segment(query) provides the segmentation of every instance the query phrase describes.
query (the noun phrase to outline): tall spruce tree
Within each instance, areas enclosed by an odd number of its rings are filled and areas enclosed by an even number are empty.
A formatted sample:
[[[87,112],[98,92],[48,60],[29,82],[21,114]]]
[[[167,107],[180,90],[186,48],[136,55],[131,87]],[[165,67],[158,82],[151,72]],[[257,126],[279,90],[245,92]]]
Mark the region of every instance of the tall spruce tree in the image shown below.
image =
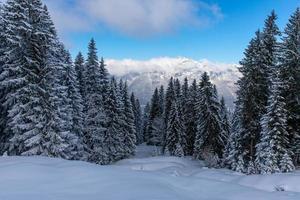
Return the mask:
[[[85,67],[86,69],[86,73],[84,78],[84,82],[86,86],[85,89],[85,95],[84,99],[85,103],[85,142],[89,150],[90,155],[89,160],[96,163],[103,163],[106,158],[103,158],[102,146],[103,136],[106,131],[106,114],[104,109],[104,105],[101,92],[100,94],[100,80],[101,82],[100,76],[99,63],[97,53],[96,42],[92,39],[89,44],[88,49],[88,56]]]
[[[220,103],[220,111],[222,126],[222,131],[223,145],[226,146],[227,146],[228,141],[230,132],[230,126],[228,114],[228,110],[226,106],[224,97],[222,96]]]
[[[135,153],[136,143],[136,129],[134,121],[135,121],[134,115],[131,102],[129,97],[127,83],[125,82],[123,89],[123,94],[122,99],[124,107],[123,106],[124,118],[125,116],[124,121],[125,123],[123,129],[124,131],[123,142],[125,154],[125,157],[128,157],[134,154]]]
[[[85,88],[84,76],[86,76],[85,69],[85,63],[84,58],[81,52],[79,52],[78,55],[77,55],[74,63],[76,72],[77,74],[77,78],[79,86],[79,91],[82,97],[82,99],[85,95],[84,93],[86,89]]]
[[[79,85],[76,72],[74,66],[72,62],[70,53],[64,49],[62,45],[61,53],[63,60],[65,64],[63,70],[62,79],[62,85],[65,87],[66,91],[64,98],[65,100],[64,108],[66,112],[63,114],[67,116],[67,123],[65,129],[68,133],[68,139],[72,144],[72,148],[71,150],[73,155],[73,159],[81,159],[86,160],[86,153],[83,151],[87,148],[84,147],[84,135],[83,130],[84,132],[83,123],[83,103],[81,95],[79,91]]]
[[[160,99],[158,89],[156,88],[152,97],[151,102],[150,113],[149,117],[149,121],[147,129],[147,133],[148,139],[147,144],[152,145],[161,145],[162,136],[164,125],[161,110],[160,103]]]
[[[183,146],[185,139],[184,130],[182,122],[179,115],[176,103],[176,99],[173,99],[169,117],[168,122],[168,126],[166,132],[166,152],[173,156],[180,156],[178,157],[184,156],[184,146]]]
[[[257,145],[257,149],[256,162],[257,170],[261,173],[290,172],[295,168],[292,161],[291,154],[289,149],[289,145],[287,127],[287,111],[285,108],[284,98],[281,96],[283,88],[283,83],[278,76],[277,72],[273,78],[273,82],[271,90],[271,94],[268,101],[267,112],[262,118],[261,122],[262,126],[262,129],[260,141]]]
[[[138,99],[136,99],[134,93],[132,93],[130,98],[133,109],[134,116],[134,120],[136,133],[137,144],[139,144],[143,143],[144,139],[143,137],[142,126],[142,115],[140,103]]]
[[[234,147],[239,149],[232,150],[232,152],[238,155],[230,155],[231,158],[239,159],[238,161],[232,162],[234,165],[233,169],[247,173],[251,173],[249,167],[254,165],[256,151],[255,146],[258,142],[261,129],[260,120],[265,111],[268,96],[269,78],[269,70],[265,60],[266,50],[262,41],[262,35],[260,31],[257,31],[255,38],[251,40],[249,45],[245,52],[245,58],[241,61],[239,71],[241,72],[242,76],[238,82],[238,86],[236,106],[237,122],[239,123],[238,128],[234,134],[234,140],[232,137],[231,141],[235,143]],[[236,165],[236,163],[242,164],[244,166]]]
[[[72,148],[72,142],[68,140],[68,136],[60,124],[66,122],[61,117],[60,110],[60,106],[63,101],[62,94],[64,89],[60,84],[60,78],[63,64],[61,60],[61,55],[58,54],[59,48],[59,44],[54,26],[46,7],[45,8],[40,0],[10,0],[5,4],[3,19],[6,25],[5,33],[7,45],[5,50],[8,54],[4,55],[5,61],[1,75],[1,86],[7,93],[7,98],[3,104],[8,112],[6,131],[6,135],[9,135],[8,150],[9,155],[40,155],[60,157],[69,159],[73,159]],[[18,17],[14,14],[19,13]]]
[[[187,79],[185,79],[185,83],[183,87],[183,94],[184,98],[183,105],[183,118],[186,137],[186,143],[185,153],[188,155],[192,156],[193,154],[195,140],[195,136],[197,129],[197,122],[196,124],[197,118],[196,104],[198,97],[198,89],[196,80],[193,81],[191,86],[189,88]]]
[[[295,162],[299,164],[300,160],[300,100],[299,102],[300,96],[300,23],[299,25],[300,17],[300,8],[297,8],[295,12],[291,17],[284,31],[281,47],[280,66],[280,76],[283,82],[284,90],[282,96],[284,97],[286,106],[287,114],[288,134],[289,132],[290,147],[294,155],[293,157]]]
[[[143,111],[142,127],[143,128],[142,132],[143,130],[143,136],[144,140],[143,138],[144,142],[145,142],[149,141],[148,128],[149,120],[150,116],[150,112],[151,106],[150,108],[150,103],[147,103]]]
[[[199,113],[199,117],[197,123],[197,129],[194,147],[194,157],[198,159],[203,158],[205,159],[206,156],[217,156],[221,158],[224,148],[224,144],[222,136],[222,126],[220,112],[220,105],[217,94],[216,95],[215,89],[212,83],[210,82],[208,74],[205,72],[202,76],[200,86],[199,96],[201,97],[197,103],[197,112]]]

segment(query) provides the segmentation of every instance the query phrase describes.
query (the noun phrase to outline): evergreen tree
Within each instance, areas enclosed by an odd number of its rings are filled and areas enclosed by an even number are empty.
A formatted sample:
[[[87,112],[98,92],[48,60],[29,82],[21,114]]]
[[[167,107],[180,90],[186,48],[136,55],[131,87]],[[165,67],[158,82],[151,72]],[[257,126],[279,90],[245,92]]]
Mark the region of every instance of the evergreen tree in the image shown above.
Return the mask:
[[[185,151],[187,155],[193,155],[194,146],[195,140],[195,136],[197,129],[197,122],[196,124],[197,119],[196,104],[198,96],[198,89],[196,80],[194,80],[192,84],[188,89],[188,83],[187,79],[185,79],[185,83],[183,87],[183,94],[184,98],[183,105],[184,103],[183,110],[183,115],[184,125],[186,137],[186,143],[187,143]]]
[[[159,90],[159,97],[160,111],[161,115],[165,114],[164,113],[164,111],[165,101],[164,103],[165,99],[165,94],[163,85],[162,85]]]
[[[294,166],[291,157],[291,153],[288,148],[287,116],[287,112],[285,108],[284,98],[281,95],[283,87],[282,86],[282,81],[277,77],[277,73],[273,79],[273,85],[271,90],[271,94],[268,101],[267,112],[262,118],[261,122],[262,126],[261,138],[259,143],[257,145],[256,165],[259,171],[263,173],[288,172],[294,170]]]
[[[149,141],[148,130],[147,131],[149,122],[150,114],[150,105],[151,104],[147,103],[143,111],[143,117],[142,121],[143,127],[143,136],[144,142],[145,142]]]
[[[6,96],[6,92],[4,87],[0,87],[0,155],[2,155],[6,150],[8,140],[8,136],[5,130],[6,126],[7,116],[7,110],[4,104]],[[3,7],[3,6],[0,2],[0,30],[2,30],[0,33],[0,73],[1,75],[4,69],[5,59],[5,50],[7,46],[6,44],[5,29],[6,26],[5,26],[3,18],[4,18]],[[2,81],[0,75],[0,82]]]
[[[198,159],[203,158],[207,155],[211,155],[221,157],[223,153],[224,148],[224,144],[222,136],[222,128],[220,112],[220,104],[216,93],[214,87],[210,82],[208,74],[204,73],[201,80],[200,86],[201,86],[199,95],[201,98],[197,104],[197,112],[199,113],[199,117],[197,123],[197,129],[195,142],[194,147],[194,157]]]
[[[260,122],[261,117],[265,112],[265,108],[268,96],[269,78],[269,71],[265,59],[266,51],[263,43],[262,42],[262,34],[258,31],[255,38],[251,40],[249,45],[245,52],[245,58],[241,61],[239,70],[243,76],[242,76],[238,82],[238,86],[236,106],[237,122],[239,123],[238,128],[234,133],[235,139],[230,141],[235,143],[235,148],[240,148],[232,151],[238,154],[230,157],[241,160],[232,163],[242,163],[244,166],[236,166],[244,172],[248,172],[248,168],[255,158],[255,146],[258,142],[261,129]],[[236,171],[238,169],[232,168]]]
[[[124,131],[123,142],[125,154],[125,157],[128,157],[134,154],[136,145],[136,131],[134,114],[132,108],[132,106],[128,93],[127,83],[125,83],[123,89],[123,94],[122,99],[124,107],[123,111],[124,113],[124,119],[125,125],[126,126],[122,127]]]
[[[66,89],[65,102],[64,106],[66,110],[63,115],[69,115],[65,129],[67,131],[69,131],[68,140],[72,142],[72,154],[74,155],[73,159],[87,159],[84,150],[84,145],[83,140],[84,136],[83,131],[84,131],[83,126],[83,104],[81,95],[79,91],[79,85],[76,72],[74,66],[72,62],[70,53],[65,50],[62,45],[62,50],[61,55],[63,55],[63,62],[65,63],[63,76],[61,80],[63,85]]]
[[[103,136],[106,131],[106,113],[104,109],[104,105],[101,93],[100,92],[100,80],[101,82],[100,75],[99,64],[97,55],[96,42],[92,39],[89,44],[88,51],[88,57],[86,63],[86,73],[84,78],[84,82],[86,86],[85,89],[85,99],[84,97],[85,105],[85,142],[90,152],[89,160],[96,163],[104,163],[106,158],[102,158],[104,157],[102,148]]]
[[[156,88],[152,97],[151,101],[151,105],[149,119],[147,130],[148,141],[147,142],[148,145],[161,145],[162,133],[164,127],[163,126],[163,122],[162,115],[160,107],[160,99],[158,89]]]
[[[180,156],[178,157],[184,156],[184,148],[182,144],[184,143],[185,138],[184,133],[184,129],[180,120],[179,114],[177,108],[176,101],[174,98],[173,100],[168,121],[168,125],[166,133],[166,150],[170,155],[175,156]]]
[[[295,162],[299,162],[300,152],[300,101],[299,103],[300,95],[300,23],[299,25],[300,17],[300,8],[297,8],[295,12],[291,17],[284,31],[283,41],[281,45],[280,68],[280,77],[283,81],[284,89],[282,96],[284,97],[286,106],[287,114],[288,134],[289,132],[290,147],[294,154],[294,158]]]
[[[141,107],[138,99],[135,98],[134,93],[132,93],[130,98],[133,109],[134,117],[134,121],[136,130],[136,134],[137,144],[139,144],[143,143],[144,139],[143,137],[142,124],[142,118]]]
[[[106,125],[107,129],[104,134],[102,141],[101,150],[103,158],[100,164],[108,164],[116,161],[121,159],[125,157],[125,151],[123,141],[124,143],[124,138],[123,125],[125,124],[124,120],[122,107],[120,98],[118,95],[119,92],[117,88],[117,84],[114,78],[113,78],[110,83],[108,90],[108,94],[106,104],[107,116],[106,114],[107,121]]]
[[[223,96],[221,99],[220,106],[220,111],[222,126],[222,135],[223,145],[226,146],[227,146],[228,141],[230,132],[230,126],[228,116],[228,112],[227,108],[225,104],[225,100]]]
[[[167,122],[168,123],[169,116],[172,104],[172,102],[176,97],[174,85],[174,81],[172,76],[171,79],[169,81],[165,96],[165,105],[163,118],[164,122],[163,138],[162,142],[163,150],[164,153],[166,146],[166,131],[168,126]]]
[[[40,155],[60,157],[69,159],[73,159],[72,142],[68,140],[68,136],[62,128],[61,123],[65,123],[65,119],[61,119],[60,107],[64,101],[63,98],[64,89],[60,84],[60,77],[64,63],[61,60],[61,55],[58,54],[59,48],[59,44],[54,26],[46,7],[45,8],[40,0],[10,0],[5,4],[3,19],[6,25],[5,34],[7,42],[5,52],[10,54],[4,55],[5,61],[1,75],[1,88],[7,91],[4,105],[8,113],[5,135],[9,135],[8,150],[10,155]],[[17,18],[15,13],[19,13]]]
[[[84,93],[86,89],[85,86],[84,80],[84,76],[86,76],[85,69],[85,63],[84,58],[81,52],[79,52],[78,55],[77,55],[74,63],[76,72],[77,74],[77,78],[79,86],[79,91],[83,99],[84,96],[85,98],[85,94]]]

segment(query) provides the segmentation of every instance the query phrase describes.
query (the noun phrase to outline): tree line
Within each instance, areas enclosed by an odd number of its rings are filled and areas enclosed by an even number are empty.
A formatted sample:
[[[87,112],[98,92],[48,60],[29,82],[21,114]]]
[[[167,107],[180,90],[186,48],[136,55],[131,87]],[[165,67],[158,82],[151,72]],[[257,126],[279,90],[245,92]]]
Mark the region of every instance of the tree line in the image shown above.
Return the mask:
[[[138,99],[128,93],[127,82],[118,81],[109,75],[106,69],[104,59],[98,59],[96,44],[93,39],[89,42],[87,59],[85,60],[82,54],[78,54],[74,63],[70,54],[59,40],[53,23],[46,6],[39,0],[9,0],[0,7],[0,95],[0,154],[28,156],[38,155],[75,160],[83,160],[101,164],[108,164],[133,155],[137,141],[141,139],[138,134],[141,128],[140,121],[141,111]]]
[[[219,101],[216,88],[209,80],[208,74],[204,73],[199,84],[195,81],[189,86],[186,78],[182,86],[178,80],[171,79],[165,94],[163,87],[155,90],[150,104],[146,106],[145,115],[146,124],[144,131],[146,142],[153,145],[161,145],[164,152],[177,156],[191,155],[198,159],[205,159],[213,166],[227,167],[233,170],[248,174],[286,172],[293,171],[300,161],[300,10],[298,7],[290,18],[286,27],[282,33],[276,24],[277,16],[274,11],[267,17],[262,31],[258,30],[245,51],[244,58],[240,63],[239,71],[242,75],[237,84],[238,88],[234,114],[229,114],[223,100]]]
[[[60,41],[46,6],[39,0],[7,0],[6,4],[0,6],[0,154],[29,156],[40,155],[75,160],[83,160],[100,164],[108,164],[132,156],[137,145],[145,142],[149,145],[161,146],[164,154],[175,156],[192,156],[196,159],[203,159],[212,167],[227,167],[233,170],[247,174],[285,172],[293,171],[300,162],[300,28],[300,9],[296,8],[284,30],[280,31],[276,23],[277,17],[274,11],[267,17],[262,31],[258,30],[245,51],[239,70],[242,75],[237,83],[238,89],[234,113],[229,113],[226,107],[224,98],[219,97],[216,87],[210,80],[208,73],[203,73],[199,81],[194,80],[190,83],[187,77],[182,83],[177,79],[171,78],[166,89],[162,86],[155,90],[151,99],[142,112],[140,102],[133,94],[129,94],[127,83],[112,77],[108,72],[103,58],[99,59],[95,41],[93,39],[89,42],[87,59],[80,52],[73,63],[70,53]]]

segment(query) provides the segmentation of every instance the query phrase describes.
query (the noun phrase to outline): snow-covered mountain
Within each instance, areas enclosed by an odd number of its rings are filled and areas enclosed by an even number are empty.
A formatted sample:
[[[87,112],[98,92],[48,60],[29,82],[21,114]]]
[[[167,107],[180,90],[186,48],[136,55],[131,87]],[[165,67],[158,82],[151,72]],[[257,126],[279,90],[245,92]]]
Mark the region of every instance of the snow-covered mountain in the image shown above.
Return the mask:
[[[107,66],[110,73],[118,78],[121,78],[129,83],[129,89],[137,95],[143,104],[150,100],[153,90],[161,85],[165,85],[166,86],[171,76],[179,79],[182,81],[186,76],[190,80],[196,79],[200,81],[201,74],[206,71],[210,76],[213,83],[216,84],[220,95],[224,96],[229,107],[233,109],[233,100],[234,102],[236,88],[235,83],[239,77],[239,73],[237,69],[238,65],[236,64],[228,64],[212,62],[207,60],[200,60],[198,61],[182,57],[175,58],[164,57],[143,61],[139,61],[130,59],[118,60],[107,60]]]

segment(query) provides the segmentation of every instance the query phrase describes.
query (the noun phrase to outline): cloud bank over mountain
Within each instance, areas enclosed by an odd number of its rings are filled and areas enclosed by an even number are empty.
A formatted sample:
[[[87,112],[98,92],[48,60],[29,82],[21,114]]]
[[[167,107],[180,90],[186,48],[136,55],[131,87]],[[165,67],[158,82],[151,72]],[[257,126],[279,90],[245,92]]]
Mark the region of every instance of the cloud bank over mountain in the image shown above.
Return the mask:
[[[182,57],[175,58],[161,57],[142,61],[129,59],[119,60],[107,59],[107,68],[111,74],[128,82],[130,90],[132,91],[140,98],[142,103],[145,104],[151,97],[153,90],[161,85],[167,86],[168,81],[172,76],[182,81],[186,76],[191,81],[196,78],[199,81],[204,71],[208,72],[213,83],[216,84],[219,91],[219,96],[224,96],[229,107],[233,110],[233,104],[235,97],[236,87],[235,83],[240,75],[237,64],[232,64],[212,62],[204,59],[199,61]]]

